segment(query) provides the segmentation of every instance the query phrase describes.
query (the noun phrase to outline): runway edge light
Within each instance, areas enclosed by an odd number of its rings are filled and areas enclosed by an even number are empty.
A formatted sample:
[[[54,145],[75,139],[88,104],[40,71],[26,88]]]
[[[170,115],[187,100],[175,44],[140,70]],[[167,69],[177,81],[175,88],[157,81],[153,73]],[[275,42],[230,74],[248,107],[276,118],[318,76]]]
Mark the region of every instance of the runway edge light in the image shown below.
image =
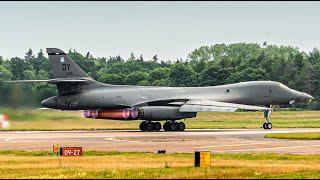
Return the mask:
[[[162,149],[160,150],[158,150],[158,154],[165,154],[166,152],[166,150]]]
[[[195,151],[195,167],[210,167],[211,165],[211,152],[209,151]]]

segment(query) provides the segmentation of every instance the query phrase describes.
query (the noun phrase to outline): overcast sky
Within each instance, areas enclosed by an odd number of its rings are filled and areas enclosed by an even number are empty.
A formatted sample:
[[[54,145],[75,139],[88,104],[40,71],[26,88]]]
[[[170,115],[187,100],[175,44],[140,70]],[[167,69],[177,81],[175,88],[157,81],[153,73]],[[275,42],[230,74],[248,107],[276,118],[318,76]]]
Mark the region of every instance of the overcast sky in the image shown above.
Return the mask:
[[[157,54],[159,58],[164,60],[181,58],[185,59],[192,50],[203,45],[210,45],[218,43],[256,42],[261,44],[265,41],[271,44],[296,46],[305,51],[311,51],[315,46],[319,48],[320,36],[320,2],[0,2],[0,55],[6,58],[17,57],[23,57],[27,49],[31,48],[35,51],[49,47],[56,47],[66,51],[73,48],[84,54],[89,51],[96,57],[106,57],[120,55],[126,59],[132,51],[137,57],[142,53],[145,59]]]

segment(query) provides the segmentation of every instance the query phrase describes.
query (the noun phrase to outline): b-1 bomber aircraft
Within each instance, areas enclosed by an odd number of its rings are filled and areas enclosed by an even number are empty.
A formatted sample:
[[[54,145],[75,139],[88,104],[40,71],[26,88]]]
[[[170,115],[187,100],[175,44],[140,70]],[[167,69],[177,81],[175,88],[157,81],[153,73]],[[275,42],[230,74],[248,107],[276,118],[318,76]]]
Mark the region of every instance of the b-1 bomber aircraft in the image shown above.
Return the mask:
[[[271,129],[270,113],[273,105],[287,105],[299,102],[309,102],[314,98],[308,94],[291,89],[281,83],[272,81],[255,81],[243,82],[232,84],[204,87],[166,87],[148,86],[118,85],[106,84],[98,82],[89,77],[68,55],[61,50],[56,48],[46,48],[51,63],[54,79],[44,80],[27,80],[9,81],[12,82],[45,82],[56,85],[58,90],[58,96],[51,97],[40,102],[44,107],[63,110],[84,110],[84,114],[85,118],[124,120],[143,120],[140,125],[140,131],[160,131],[162,127],[160,121],[166,121],[163,126],[164,131],[185,131],[185,124],[181,122],[177,120],[196,117],[197,112],[233,112],[238,109],[249,110],[260,110],[264,111],[265,122],[263,124],[263,129]]]

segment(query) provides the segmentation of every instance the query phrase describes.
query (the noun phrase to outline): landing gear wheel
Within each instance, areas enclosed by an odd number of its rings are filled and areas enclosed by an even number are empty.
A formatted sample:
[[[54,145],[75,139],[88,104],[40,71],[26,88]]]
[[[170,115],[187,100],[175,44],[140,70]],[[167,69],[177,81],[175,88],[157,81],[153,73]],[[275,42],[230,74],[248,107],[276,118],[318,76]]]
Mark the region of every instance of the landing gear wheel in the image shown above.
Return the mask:
[[[266,129],[266,123],[263,123],[263,128]]]
[[[269,110],[264,110],[264,116],[266,120],[267,121],[263,124],[263,128],[266,129],[272,129],[272,125],[270,121],[270,114],[272,110],[273,109],[267,109]],[[272,108],[272,105],[270,105],[270,108]]]
[[[267,123],[266,125],[267,129],[272,129],[272,123]]]
[[[140,130],[142,131],[146,131],[146,122],[144,121],[140,123]]]
[[[263,126],[264,129],[272,129],[272,123],[264,123]]]
[[[164,130],[166,131],[170,131],[170,122],[165,122],[163,126]]]
[[[178,129],[178,123],[174,122],[171,122],[170,125],[170,131],[177,131]]]
[[[161,129],[161,123],[159,122],[155,122],[154,125],[154,130],[156,131],[160,131]]]
[[[178,130],[180,131],[184,131],[185,129],[185,124],[183,122],[179,122],[178,125]]]
[[[149,131],[153,131],[154,129],[154,124],[151,122],[147,122],[146,125],[146,130]]]

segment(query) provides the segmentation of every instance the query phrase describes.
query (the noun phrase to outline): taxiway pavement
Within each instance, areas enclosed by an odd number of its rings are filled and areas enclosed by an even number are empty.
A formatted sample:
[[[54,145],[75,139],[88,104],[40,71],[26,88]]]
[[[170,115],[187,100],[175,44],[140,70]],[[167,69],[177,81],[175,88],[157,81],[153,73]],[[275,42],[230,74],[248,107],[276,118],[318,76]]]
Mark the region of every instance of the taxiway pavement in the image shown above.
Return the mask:
[[[87,150],[122,151],[156,152],[163,149],[169,153],[176,152],[193,152],[197,150],[208,150],[214,152],[266,152],[289,153],[320,153],[320,140],[292,140],[272,139],[264,138],[264,135],[268,133],[306,132],[320,132],[320,128],[275,128],[271,130],[257,129],[203,129],[187,130],[183,132],[144,132],[136,131],[114,130],[80,131],[6,131],[0,132],[0,149],[46,150],[51,150],[53,144],[58,144],[61,146],[80,146]]]

